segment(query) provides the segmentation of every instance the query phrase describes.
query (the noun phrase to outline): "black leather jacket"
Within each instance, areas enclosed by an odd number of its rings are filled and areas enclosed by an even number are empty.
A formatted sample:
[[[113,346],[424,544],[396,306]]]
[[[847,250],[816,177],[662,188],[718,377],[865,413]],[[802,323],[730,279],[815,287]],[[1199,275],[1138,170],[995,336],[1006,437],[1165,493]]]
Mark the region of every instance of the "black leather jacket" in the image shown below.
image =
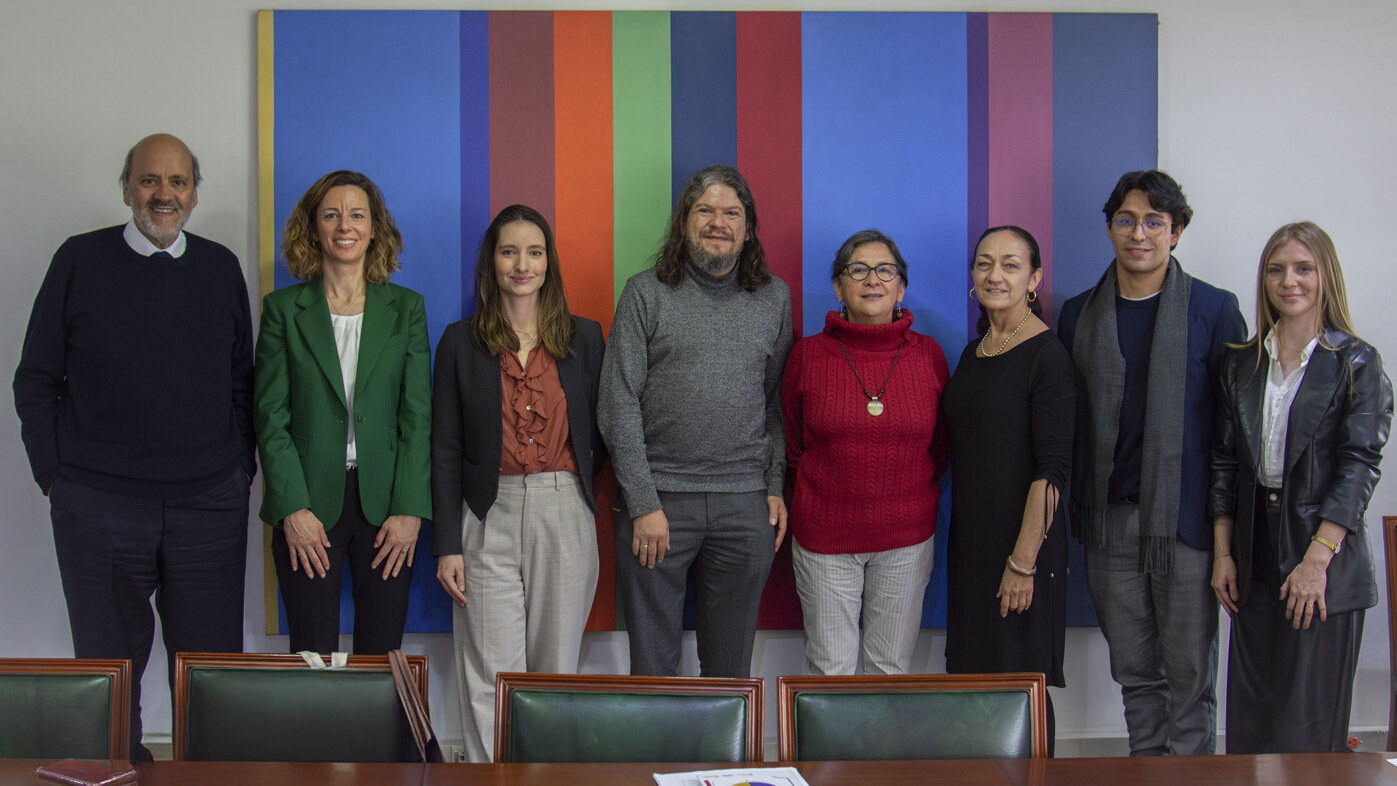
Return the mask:
[[[1327,570],[1325,604],[1330,614],[1372,607],[1379,600],[1364,515],[1379,475],[1380,453],[1388,438],[1393,411],[1393,391],[1378,353],[1372,346],[1339,330],[1327,330],[1313,353],[1289,414],[1283,474],[1281,531],[1277,543],[1280,576],[1288,576],[1301,561],[1322,520],[1334,521],[1350,531]],[[1265,385],[1270,361],[1266,352],[1253,346],[1229,351],[1222,365],[1221,391],[1211,457],[1210,516],[1234,515],[1232,552],[1238,571],[1239,603],[1246,604],[1250,586],[1257,487],[1261,461]],[[1279,593],[1279,587],[1264,590]]]

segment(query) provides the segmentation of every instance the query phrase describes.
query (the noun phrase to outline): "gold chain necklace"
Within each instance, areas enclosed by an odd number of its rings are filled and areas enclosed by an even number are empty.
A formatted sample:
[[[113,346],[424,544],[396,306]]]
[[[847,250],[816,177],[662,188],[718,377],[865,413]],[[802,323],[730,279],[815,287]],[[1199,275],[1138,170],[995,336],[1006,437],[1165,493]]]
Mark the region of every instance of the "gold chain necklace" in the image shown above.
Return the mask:
[[[990,353],[985,346],[985,342],[992,330],[987,330],[985,335],[982,338],[979,347],[980,354],[984,357],[994,357],[1002,353],[1032,314],[1032,310],[1029,310],[1014,329],[1004,340],[996,352]]]

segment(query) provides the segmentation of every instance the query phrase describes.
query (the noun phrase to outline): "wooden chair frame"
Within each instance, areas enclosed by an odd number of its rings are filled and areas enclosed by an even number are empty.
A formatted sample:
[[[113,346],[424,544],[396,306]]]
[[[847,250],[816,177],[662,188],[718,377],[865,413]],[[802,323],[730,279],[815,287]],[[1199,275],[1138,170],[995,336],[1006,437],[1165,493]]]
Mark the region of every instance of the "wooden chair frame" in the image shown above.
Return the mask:
[[[0,673],[10,674],[59,675],[98,675],[111,677],[112,692],[109,725],[109,758],[125,760],[130,756],[130,736],[131,666],[129,660],[123,659],[0,658]]]
[[[778,678],[778,758],[782,761],[794,761],[796,750],[794,707],[796,695],[803,691],[869,693],[994,690],[1023,690],[1028,692],[1032,721],[1032,758],[1047,758],[1046,682],[1042,673],[1002,673],[996,674],[850,675],[846,676],[782,676]]]
[[[717,678],[587,674],[502,673],[497,674],[496,686],[494,761],[498,764],[508,762],[509,698],[514,690],[544,690],[619,693],[648,693],[741,696],[746,702],[746,718],[747,724],[746,745],[749,761],[760,761],[764,758],[763,735],[763,696],[764,684],[762,678]]]
[[[1389,660],[1390,664],[1389,697],[1389,720],[1386,750],[1397,751],[1397,516],[1383,516],[1383,535],[1387,598],[1387,612],[1389,627]]]
[[[245,653],[176,653],[176,663],[173,754],[174,761],[183,761],[188,752],[187,728],[190,673],[195,669],[211,668],[226,669],[310,670],[302,658],[294,654]],[[345,670],[391,672],[388,656],[349,655]],[[428,657],[423,655],[407,656],[412,679],[416,682],[421,696],[428,696]]]

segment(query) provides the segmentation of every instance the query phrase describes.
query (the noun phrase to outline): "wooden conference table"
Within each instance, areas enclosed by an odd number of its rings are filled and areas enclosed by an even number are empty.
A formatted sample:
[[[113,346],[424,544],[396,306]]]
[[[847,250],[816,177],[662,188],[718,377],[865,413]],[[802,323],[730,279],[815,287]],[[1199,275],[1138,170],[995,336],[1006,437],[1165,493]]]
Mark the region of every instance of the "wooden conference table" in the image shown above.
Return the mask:
[[[1397,784],[1397,767],[1387,763],[1384,753],[1361,753],[1147,758],[1078,758],[1023,760],[808,762],[792,763],[812,786],[843,784],[1002,784],[1006,786],[1072,786],[1086,784],[1125,784],[1133,786],[1252,784],[1271,786],[1344,786],[1366,784]],[[448,784],[459,786],[612,786],[616,784],[653,785],[653,772],[677,772],[734,766],[694,764],[355,764],[250,762],[165,762],[137,765],[140,786],[307,786],[408,786]],[[43,760],[0,759],[0,784],[53,784],[33,774]],[[788,766],[768,761],[765,766]]]

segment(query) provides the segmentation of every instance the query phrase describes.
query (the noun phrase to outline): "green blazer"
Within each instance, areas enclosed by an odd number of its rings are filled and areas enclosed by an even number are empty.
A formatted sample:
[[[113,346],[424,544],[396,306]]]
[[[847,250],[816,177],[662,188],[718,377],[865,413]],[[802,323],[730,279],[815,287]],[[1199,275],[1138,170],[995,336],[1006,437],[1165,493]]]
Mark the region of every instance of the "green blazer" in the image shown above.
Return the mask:
[[[415,515],[429,520],[432,516],[430,484],[430,353],[422,295],[394,284],[368,284],[361,333],[353,413],[347,411],[343,380],[326,298],[319,279],[273,291],[263,299],[260,330],[255,351],[254,418],[264,477],[264,495],[260,516],[266,523],[279,527],[286,515],[308,507],[329,530],[339,520],[345,493],[345,454],[349,416],[354,418],[361,507],[368,521],[378,526],[390,515]]]

